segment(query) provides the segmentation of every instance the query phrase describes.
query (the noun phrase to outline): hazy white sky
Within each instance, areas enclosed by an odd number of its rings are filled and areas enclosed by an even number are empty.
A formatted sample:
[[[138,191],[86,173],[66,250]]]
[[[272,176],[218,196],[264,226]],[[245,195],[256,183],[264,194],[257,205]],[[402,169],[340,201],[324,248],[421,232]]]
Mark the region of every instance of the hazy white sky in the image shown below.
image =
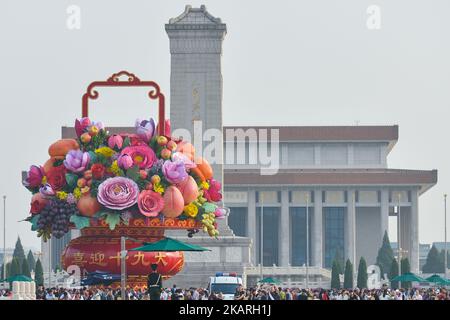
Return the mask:
[[[400,128],[400,140],[388,158],[389,167],[396,168],[439,170],[439,183],[420,198],[420,242],[443,241],[443,193],[450,189],[449,171],[450,153],[448,148],[450,87],[450,0],[407,0],[385,1],[349,0],[265,1],[261,0],[221,1],[136,0],[132,1],[90,0],[2,0],[0,6],[0,98],[1,118],[0,195],[7,194],[7,246],[12,246],[19,233],[24,244],[39,247],[39,241],[29,224],[16,222],[28,216],[30,195],[21,184],[21,171],[47,160],[47,147],[60,137],[60,126],[69,125],[81,114],[81,97],[88,83],[94,80],[102,80],[114,72],[124,69],[134,72],[142,78],[158,81],[169,100],[170,55],[164,23],[183,12],[185,4],[205,4],[209,12],[221,18],[227,24],[228,32],[224,44],[223,64],[225,125],[335,125],[398,124]],[[131,125],[138,116],[147,115],[146,100],[136,95],[107,93],[91,116],[110,125]],[[81,10],[81,30],[69,30],[66,26],[68,5],[78,5]],[[378,5],[381,10],[381,30],[368,30],[366,9],[371,5]]]

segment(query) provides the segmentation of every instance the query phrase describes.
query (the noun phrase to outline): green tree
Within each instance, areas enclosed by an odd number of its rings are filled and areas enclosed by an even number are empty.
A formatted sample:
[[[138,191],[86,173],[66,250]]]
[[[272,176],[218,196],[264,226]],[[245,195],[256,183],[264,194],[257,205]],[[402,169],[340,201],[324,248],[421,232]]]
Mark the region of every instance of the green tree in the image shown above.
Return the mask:
[[[331,288],[334,289],[340,289],[341,287],[339,275],[340,275],[339,270],[338,271],[339,267],[338,263],[335,259],[333,262],[331,274]]]
[[[28,264],[25,260],[23,264],[22,263],[21,274],[26,276],[28,277],[31,277],[30,268],[29,270]]]
[[[401,272],[402,274],[409,273],[410,271],[410,265],[409,260],[408,258],[404,258],[402,259],[401,260]],[[405,288],[410,288],[411,286],[411,282],[404,282],[403,284],[402,282],[402,287]]]
[[[382,278],[384,278],[384,274],[389,272],[387,271],[389,271],[391,267],[392,261],[394,259],[394,255],[390,242],[387,231],[385,231],[381,248],[378,250],[378,254],[376,259],[376,263],[380,268],[380,270]]]
[[[344,288],[348,289],[352,289],[353,287],[353,266],[349,259],[348,258],[345,265],[344,278]]]
[[[444,271],[444,267],[442,262],[441,264],[441,258],[439,253],[436,247],[435,248],[434,244],[428,253],[427,257],[426,262],[421,270],[425,273],[443,273]]]
[[[18,258],[14,257],[12,260],[11,264],[10,277],[18,275],[20,275],[22,271],[21,268],[20,262],[19,262]]]
[[[343,262],[344,264],[344,259],[341,253],[341,250],[337,249],[336,250],[334,261],[336,261],[337,265],[337,270],[338,274],[342,274],[344,273]]]
[[[389,269],[390,270],[388,275],[391,282],[391,288],[397,288],[398,286],[398,281],[392,281],[392,279],[399,275],[398,272],[399,271],[398,268],[399,268],[397,260],[394,258],[391,265]]]
[[[26,259],[23,247],[21,243],[20,237],[19,236],[16,242],[15,247],[13,254],[13,258],[17,258],[20,266],[21,266]]]
[[[36,262],[33,254],[30,249],[27,256],[27,260],[28,266],[30,271],[34,270],[34,269]]]
[[[359,262],[357,278],[357,287],[360,288],[366,288],[367,286],[368,277],[367,270],[367,264],[364,258],[365,257],[361,257]]]
[[[39,258],[38,258],[36,262],[35,269],[34,267],[35,273],[35,281],[37,286],[43,286],[44,280],[43,270],[41,262]]]

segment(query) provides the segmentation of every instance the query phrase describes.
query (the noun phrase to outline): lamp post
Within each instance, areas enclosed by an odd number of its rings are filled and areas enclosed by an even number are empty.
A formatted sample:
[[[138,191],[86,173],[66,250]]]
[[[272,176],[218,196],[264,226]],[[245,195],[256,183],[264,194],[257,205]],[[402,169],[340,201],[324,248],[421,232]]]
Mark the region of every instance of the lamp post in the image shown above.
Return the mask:
[[[142,242],[142,241],[131,237],[121,236],[121,247],[120,251],[121,271],[121,296],[122,300],[126,300],[126,280],[127,276],[126,267],[126,256],[127,258],[126,241],[127,239],[136,242]]]
[[[1,278],[6,279],[6,195],[3,195],[4,213],[4,220],[3,227],[4,225],[3,232],[3,277]]]
[[[264,203],[263,194],[262,192],[260,193],[261,197],[259,200],[261,201],[261,215],[260,222],[261,220],[260,233],[260,281],[263,280],[263,248],[264,236],[263,232],[264,212]]]
[[[398,233],[398,271],[399,277],[401,274],[401,250],[402,252],[401,245],[401,212],[400,201],[401,195],[399,191],[398,196],[398,227],[397,225]],[[399,283],[398,287],[401,288],[401,283],[399,280],[398,284]]]
[[[121,296],[122,300],[126,300],[126,257],[127,253],[126,248],[126,237],[122,236],[121,239],[121,250],[120,254],[121,260]]]
[[[447,202],[446,203],[447,198],[447,194],[444,194],[444,274],[446,279],[447,279],[448,259],[447,254],[448,256],[447,245]]]
[[[306,195],[306,289],[309,289],[309,190],[308,193]]]

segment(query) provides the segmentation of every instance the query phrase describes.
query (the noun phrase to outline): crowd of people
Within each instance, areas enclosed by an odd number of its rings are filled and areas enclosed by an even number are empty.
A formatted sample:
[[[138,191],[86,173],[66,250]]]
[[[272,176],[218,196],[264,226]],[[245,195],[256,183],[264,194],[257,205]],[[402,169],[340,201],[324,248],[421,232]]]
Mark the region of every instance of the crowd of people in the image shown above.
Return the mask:
[[[397,289],[391,289],[386,287],[381,289],[315,289],[283,288],[272,285],[266,285],[261,287],[247,288],[241,287],[237,288],[234,298],[236,300],[450,300],[450,292],[444,288],[439,287],[427,288]],[[59,288],[50,288],[38,287],[36,294],[36,299],[41,300],[122,300],[120,288],[104,287],[71,289]],[[204,288],[196,288],[182,289],[174,286],[170,288],[161,289],[160,300],[224,300],[222,293],[211,293]],[[130,288],[126,290],[126,299],[131,300],[150,300],[150,296],[147,290],[143,289],[134,289]],[[0,297],[7,298],[11,296],[11,292],[4,289],[0,291]]]

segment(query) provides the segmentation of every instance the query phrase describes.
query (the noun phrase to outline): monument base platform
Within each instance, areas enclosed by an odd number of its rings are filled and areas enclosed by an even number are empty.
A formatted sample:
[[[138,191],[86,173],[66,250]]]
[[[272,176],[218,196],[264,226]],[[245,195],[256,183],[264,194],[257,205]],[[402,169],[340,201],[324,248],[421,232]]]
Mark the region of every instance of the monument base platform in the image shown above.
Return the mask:
[[[218,272],[235,272],[239,275],[244,275],[244,268],[250,266],[252,240],[249,238],[233,236],[224,236],[216,240],[206,237],[196,235],[192,238],[188,238],[185,234],[181,237],[179,232],[175,231],[167,231],[166,236],[172,237],[181,241],[201,246],[211,250],[203,252],[184,252],[185,264],[183,270],[173,277],[163,283],[163,287],[172,287],[173,283],[179,288],[202,287],[206,288],[209,282],[209,277],[213,276]]]

